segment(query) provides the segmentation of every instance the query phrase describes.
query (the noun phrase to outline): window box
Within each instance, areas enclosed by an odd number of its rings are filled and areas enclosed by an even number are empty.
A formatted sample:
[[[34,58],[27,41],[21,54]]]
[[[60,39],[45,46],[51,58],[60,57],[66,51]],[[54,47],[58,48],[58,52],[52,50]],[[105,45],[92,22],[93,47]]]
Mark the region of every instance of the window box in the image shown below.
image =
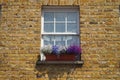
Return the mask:
[[[76,59],[76,55],[72,54],[68,55],[67,54],[63,54],[59,56],[58,59],[60,61],[75,61]]]
[[[80,60],[80,56],[79,55],[71,54],[65,54],[57,55],[51,54],[47,54],[45,55],[46,59],[45,61],[73,61]]]
[[[57,59],[58,59],[56,55],[52,54],[47,54],[45,55],[46,59],[45,61],[57,61]]]
[[[41,56],[41,60],[44,61],[72,61],[81,60],[81,55],[82,51],[81,53],[81,47],[80,46],[72,45],[68,47],[61,46],[63,47],[59,46],[46,46],[42,48],[41,49],[41,54],[42,52]],[[43,54],[43,58],[42,56]]]

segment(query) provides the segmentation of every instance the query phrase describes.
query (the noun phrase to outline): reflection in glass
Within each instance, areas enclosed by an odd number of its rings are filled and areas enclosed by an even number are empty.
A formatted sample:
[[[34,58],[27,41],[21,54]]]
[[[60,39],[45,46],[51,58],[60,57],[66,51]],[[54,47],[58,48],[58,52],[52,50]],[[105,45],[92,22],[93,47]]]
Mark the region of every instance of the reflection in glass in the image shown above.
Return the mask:
[[[44,45],[54,45],[54,36],[43,36]]]
[[[76,24],[68,23],[67,26],[67,32],[72,32],[76,33],[77,31],[77,25]]]
[[[77,36],[67,36],[66,38],[67,42],[67,46],[74,45],[79,45],[79,37]]]
[[[52,12],[45,12],[44,15],[44,21],[54,21],[54,13]]]
[[[55,13],[56,22],[57,21],[65,21],[65,13]]]
[[[79,37],[77,36],[43,36],[44,45],[51,45],[64,46],[77,45],[79,45]]]
[[[67,21],[77,21],[77,13],[75,12],[70,12],[72,13],[67,13]]]
[[[65,24],[63,23],[56,23],[56,32],[65,32]]]
[[[58,46],[65,46],[65,36],[55,36],[55,44]]]
[[[44,26],[44,32],[54,32],[54,24],[52,23],[45,23]]]

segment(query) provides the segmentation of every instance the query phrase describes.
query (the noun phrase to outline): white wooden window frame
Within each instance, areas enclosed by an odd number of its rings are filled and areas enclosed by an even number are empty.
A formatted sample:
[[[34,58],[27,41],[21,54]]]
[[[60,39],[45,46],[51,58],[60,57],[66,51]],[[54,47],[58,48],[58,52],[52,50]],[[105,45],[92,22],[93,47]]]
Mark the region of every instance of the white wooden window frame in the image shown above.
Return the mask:
[[[43,41],[43,36],[47,35],[54,36],[58,36],[56,35],[60,36],[58,35],[62,36],[60,35],[64,36],[62,35],[69,36],[79,36],[80,35],[80,31],[79,27],[80,29],[79,22],[79,8],[77,7],[66,7],[62,6],[64,7],[54,6],[44,6],[42,10],[41,23],[41,36],[42,34],[41,43],[41,47],[43,47],[44,46]],[[57,33],[53,32],[55,33],[51,32],[47,33],[48,32],[44,32],[44,12],[76,12],[77,14],[77,23],[73,21],[67,21],[65,18],[65,22],[63,21],[59,21],[59,23],[66,23],[64,24],[71,23],[76,23],[77,25],[77,31],[78,29],[77,33],[69,32],[64,32],[66,33],[58,32]],[[65,30],[67,30],[66,27],[68,25],[65,25]],[[55,23],[57,22],[54,22],[54,29],[55,29]],[[49,23],[52,21],[48,22],[50,21],[47,22]],[[55,18],[55,17],[54,16],[54,18]],[[55,21],[55,20],[54,19],[54,21]],[[79,42],[80,42],[80,41],[79,40]],[[54,30],[54,31],[55,31],[55,30]]]

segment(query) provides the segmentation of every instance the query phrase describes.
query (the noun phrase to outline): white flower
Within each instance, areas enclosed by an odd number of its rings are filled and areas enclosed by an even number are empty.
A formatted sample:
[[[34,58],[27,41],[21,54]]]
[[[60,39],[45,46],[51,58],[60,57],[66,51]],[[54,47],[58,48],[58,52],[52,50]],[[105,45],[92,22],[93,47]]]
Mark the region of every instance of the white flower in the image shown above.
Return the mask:
[[[52,52],[52,46],[50,45],[46,45],[48,46],[45,46],[41,48],[41,52],[44,54],[51,54]]]

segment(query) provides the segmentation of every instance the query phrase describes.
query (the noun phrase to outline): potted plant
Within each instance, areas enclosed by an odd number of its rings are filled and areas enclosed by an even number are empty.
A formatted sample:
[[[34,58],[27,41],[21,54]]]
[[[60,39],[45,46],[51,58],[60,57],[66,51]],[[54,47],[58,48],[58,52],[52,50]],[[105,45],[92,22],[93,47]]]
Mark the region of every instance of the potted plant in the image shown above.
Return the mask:
[[[73,46],[68,46],[70,47],[66,48],[65,54],[60,54],[60,60],[63,61],[70,61],[81,60],[81,47],[80,46],[72,45]]]
[[[43,47],[42,46],[41,51],[45,58],[45,61],[53,61],[57,60],[56,54],[55,56],[53,53],[53,51],[52,46],[48,45]]]
[[[69,46],[67,49],[67,54],[75,54],[76,55],[81,54],[81,47],[76,45],[71,45],[73,46]]]
[[[41,52],[45,55],[46,59],[44,60],[49,61],[70,61],[81,60],[81,50],[80,46],[73,45],[68,47],[62,46],[57,47],[59,46],[46,46],[41,49]]]
[[[52,52],[52,47],[50,45],[46,45],[48,46],[45,46],[41,48],[41,52],[46,55],[47,54],[51,54]]]

